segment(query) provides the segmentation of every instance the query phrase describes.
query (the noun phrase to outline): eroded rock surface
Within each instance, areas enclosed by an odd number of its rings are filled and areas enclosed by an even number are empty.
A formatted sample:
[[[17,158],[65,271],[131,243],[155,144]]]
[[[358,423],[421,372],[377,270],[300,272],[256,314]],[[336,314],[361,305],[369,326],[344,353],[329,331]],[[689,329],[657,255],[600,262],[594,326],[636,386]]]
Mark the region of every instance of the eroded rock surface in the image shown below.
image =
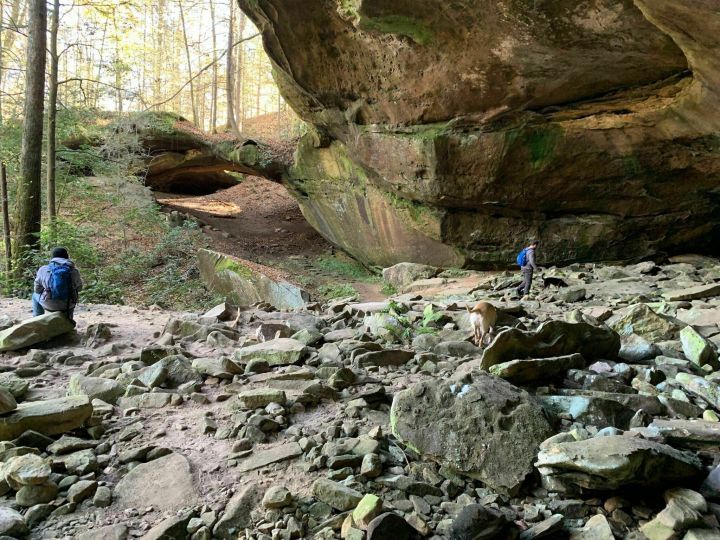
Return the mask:
[[[717,191],[720,160],[717,143],[720,69],[716,52],[720,15],[714,0],[687,3],[680,0],[607,0],[569,4],[492,1],[447,5],[431,1],[319,0],[297,3],[278,0],[240,0],[240,5],[262,32],[265,47],[274,64],[276,79],[286,100],[314,128],[300,143],[296,162],[287,179],[310,223],[326,237],[365,262],[386,265],[407,261],[437,265],[508,265],[517,251],[518,238],[540,237],[547,257],[555,261],[631,259],[666,251],[715,249],[720,233]]]

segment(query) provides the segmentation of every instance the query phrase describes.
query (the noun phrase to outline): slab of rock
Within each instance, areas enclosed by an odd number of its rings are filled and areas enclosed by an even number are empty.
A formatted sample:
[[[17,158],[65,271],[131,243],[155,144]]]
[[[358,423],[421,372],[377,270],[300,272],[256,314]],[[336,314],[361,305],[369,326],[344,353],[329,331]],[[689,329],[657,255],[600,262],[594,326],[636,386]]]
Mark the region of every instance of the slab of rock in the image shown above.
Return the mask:
[[[516,385],[523,385],[550,380],[564,374],[569,369],[581,369],[586,366],[586,362],[582,355],[577,353],[571,355],[538,359],[533,359],[513,360],[494,365],[490,367],[489,372],[494,375],[504,379]]]
[[[73,331],[74,327],[67,317],[59,312],[53,312],[28,319],[12,327],[0,332],[0,352],[13,351],[28,348],[34,345],[48,341],[53,338]]]
[[[297,340],[289,338],[280,338],[237,349],[234,354],[234,360],[241,364],[246,364],[252,360],[257,359],[265,361],[271,366],[280,366],[296,364],[300,362],[307,354],[307,347],[301,342]]]
[[[298,443],[294,442],[290,442],[278,446],[260,451],[247,458],[238,464],[238,471],[242,473],[257,469],[276,462],[284,461],[302,455],[302,451]]]
[[[198,358],[192,361],[192,367],[199,373],[203,375],[221,378],[227,378],[231,379],[234,374],[241,374],[245,371],[228,357],[214,357],[212,358]]]
[[[185,512],[178,515],[169,517],[165,519],[150,529],[146,534],[141,537],[141,540],[163,540],[187,538],[187,530],[188,524],[193,514],[192,512]]]
[[[111,404],[115,404],[118,398],[122,396],[125,391],[125,386],[111,379],[100,377],[89,377],[79,374],[75,374],[69,379],[68,396],[88,396],[90,400],[99,399]]]
[[[588,520],[583,528],[571,532],[570,536],[570,540],[615,540],[615,537],[609,524],[606,517],[600,514],[598,514],[593,516]]]
[[[662,419],[658,418],[653,420],[646,428],[649,433],[655,431],[661,435],[664,440],[674,447],[693,449],[717,449],[720,445],[720,422],[709,421],[694,419],[687,420],[677,419]]]
[[[680,335],[681,345],[686,358],[699,366],[703,366],[709,364],[716,369],[718,368],[718,357],[716,351],[710,343],[691,326],[687,326],[681,330]]]
[[[320,478],[314,482],[312,489],[313,496],[319,500],[341,512],[352,510],[359,504],[363,497],[361,493],[344,485],[326,478]]]
[[[636,304],[629,309],[621,318],[612,323],[611,327],[619,333],[625,335],[635,334],[639,335],[653,343],[660,341],[676,339],[681,327],[668,317],[655,313],[647,304]]]
[[[469,383],[458,382],[428,381],[416,384],[396,395],[391,408],[391,429],[397,438],[426,457],[449,467],[459,473],[480,480],[495,490],[505,493],[515,493],[531,470],[539,444],[552,434],[551,426],[538,402],[526,392],[503,380],[483,372],[473,372]]]
[[[122,409],[139,408],[161,408],[167,406],[171,400],[172,394],[164,392],[153,392],[133,396],[123,397],[118,400],[118,404]]]
[[[0,506],[0,535],[15,537],[24,536],[28,531],[27,526],[23,517],[18,511],[6,506]]]
[[[543,323],[534,333],[513,328],[501,331],[484,351],[480,363],[482,369],[488,369],[494,365],[517,359],[556,357],[579,353],[588,361],[604,359],[612,360],[616,358],[620,349],[620,336],[615,332],[605,327],[599,327],[584,323],[570,323],[555,320]]]
[[[25,455],[13,457],[7,460],[3,467],[2,472],[3,477],[13,489],[17,490],[26,485],[41,485],[46,484],[50,481],[51,469],[48,460],[34,454],[25,454]]]
[[[0,373],[0,387],[2,387],[9,391],[16,399],[22,398],[27,392],[30,383],[27,380],[20,377],[11,372],[6,373]]]
[[[4,387],[0,386],[0,415],[2,415],[12,411],[17,408],[17,403],[12,393]]]
[[[296,285],[284,280],[277,281],[262,272],[262,267],[255,264],[249,264],[234,257],[201,248],[198,252],[198,264],[201,278],[211,290],[224,295],[237,306],[249,306],[259,302],[266,302],[280,309],[289,309],[301,307],[310,300],[308,293]]]
[[[554,491],[559,486],[574,486],[591,490],[614,490],[628,486],[640,486],[654,488],[686,483],[699,478],[703,467],[696,455],[677,450],[667,445],[633,437],[614,435],[605,437],[597,437],[581,441],[550,443],[541,448],[537,459],[536,466],[540,472],[547,487]]]
[[[478,504],[470,504],[462,508],[453,521],[451,529],[452,534],[452,538],[460,540],[493,540],[501,538],[503,533],[508,525],[508,521],[500,511],[494,508],[485,506]]]
[[[687,392],[701,398],[716,410],[720,412],[720,385],[699,376],[686,373],[678,373],[675,378]]]
[[[117,484],[114,491],[114,497],[120,508],[143,508],[151,506],[158,510],[169,512],[175,512],[185,507],[193,506],[199,502],[199,495],[193,478],[189,461],[179,453],[173,453],[147,463],[141,464],[129,471]]]
[[[707,284],[690,287],[682,289],[664,292],[662,295],[667,301],[682,301],[708,298],[720,296],[720,283],[710,283],[712,284]]]
[[[287,399],[284,391],[271,388],[261,388],[242,392],[237,395],[237,400],[243,408],[248,409],[264,408],[271,403],[285,404]]]
[[[407,521],[400,516],[396,514],[388,512],[380,515],[370,522],[367,528],[367,540],[385,540],[391,538],[394,540],[408,540],[415,535],[415,530],[411,527]]]
[[[395,287],[398,291],[402,291],[406,286],[419,279],[433,278],[441,271],[435,267],[427,265],[406,262],[402,262],[390,267],[383,269],[383,280]]]
[[[16,410],[9,414],[0,418],[0,440],[11,440],[16,438],[26,431],[31,430],[47,435],[57,435],[81,427],[92,413],[92,406],[87,396],[74,396],[43,401],[27,402],[19,404]]]
[[[246,528],[252,528],[254,524],[251,515],[252,510],[257,506],[261,498],[261,491],[257,485],[253,483],[249,483],[234,494],[226,506],[224,513],[218,521],[213,530],[213,537],[223,540],[228,540],[237,538],[239,533]]]
[[[353,365],[357,367],[380,366],[378,367],[399,366],[404,365],[416,355],[413,351],[401,349],[385,349],[380,351],[372,351],[360,354],[354,357]]]
[[[129,535],[129,530],[125,524],[114,524],[83,532],[78,534],[76,538],[78,540],[126,540]]]

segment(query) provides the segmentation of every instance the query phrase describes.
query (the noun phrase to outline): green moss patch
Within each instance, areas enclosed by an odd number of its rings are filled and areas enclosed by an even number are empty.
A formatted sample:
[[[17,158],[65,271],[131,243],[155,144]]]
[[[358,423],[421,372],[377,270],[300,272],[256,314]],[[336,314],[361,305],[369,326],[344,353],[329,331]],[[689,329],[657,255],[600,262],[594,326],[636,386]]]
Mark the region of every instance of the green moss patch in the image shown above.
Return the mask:
[[[389,34],[401,35],[409,38],[421,45],[427,45],[433,41],[434,35],[431,29],[423,22],[413,18],[399,15],[388,15],[384,16],[371,18],[365,17],[361,18],[359,27],[363,30],[379,32]]]

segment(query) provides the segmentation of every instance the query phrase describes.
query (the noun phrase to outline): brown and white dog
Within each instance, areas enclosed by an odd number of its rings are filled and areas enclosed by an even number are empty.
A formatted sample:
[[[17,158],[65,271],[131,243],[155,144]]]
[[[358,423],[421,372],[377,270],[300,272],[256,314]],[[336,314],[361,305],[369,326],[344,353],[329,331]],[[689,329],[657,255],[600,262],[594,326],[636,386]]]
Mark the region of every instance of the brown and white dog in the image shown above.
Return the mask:
[[[480,301],[472,309],[465,307],[470,315],[470,321],[474,330],[474,341],[477,346],[484,346],[485,336],[494,333],[497,317],[497,310],[493,305],[484,301]]]

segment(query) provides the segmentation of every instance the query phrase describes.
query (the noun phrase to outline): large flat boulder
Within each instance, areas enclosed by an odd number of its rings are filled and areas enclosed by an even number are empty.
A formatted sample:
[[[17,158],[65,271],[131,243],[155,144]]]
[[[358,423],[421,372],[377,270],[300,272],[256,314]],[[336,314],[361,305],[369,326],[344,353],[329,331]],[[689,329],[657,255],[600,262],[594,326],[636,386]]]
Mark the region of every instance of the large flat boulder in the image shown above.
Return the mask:
[[[297,340],[290,338],[279,338],[240,348],[235,350],[234,355],[235,361],[240,364],[246,364],[252,360],[262,360],[266,362],[271,366],[282,366],[295,364],[303,360],[309,350],[305,344]]]
[[[543,323],[536,331],[527,331],[511,328],[501,331],[484,351],[479,365],[484,369],[488,369],[492,366],[518,359],[546,358],[571,355],[579,352],[586,361],[617,358],[621,346],[620,337],[616,332],[606,327],[600,327],[584,323],[571,323],[554,320]]]
[[[667,445],[635,437],[616,435],[604,437],[597,437],[575,442],[547,442],[538,455],[536,465],[548,486],[554,489],[560,486],[573,486],[590,490],[613,490],[633,486],[653,487],[658,488],[677,485],[699,480],[702,473],[702,465],[698,458],[693,454],[677,450]]]
[[[151,506],[158,510],[166,512],[175,512],[183,508],[193,506],[199,502],[199,494],[191,470],[190,462],[178,452],[171,454],[137,466],[125,475],[115,487],[114,496],[117,503],[121,508],[145,508]]]
[[[552,434],[551,426],[541,406],[526,392],[501,379],[482,372],[474,372],[470,383],[437,381],[418,383],[396,395],[391,408],[391,426],[393,434],[401,441],[427,458],[447,466],[459,473],[482,481],[495,490],[506,493],[515,493],[531,470],[539,444]]]
[[[31,430],[47,435],[57,435],[81,427],[92,413],[93,408],[87,396],[74,396],[43,401],[27,402],[19,404],[16,410],[8,415],[0,417],[0,440],[11,440],[16,438],[26,431]]]
[[[115,404],[120,396],[122,396],[125,390],[125,386],[114,380],[101,377],[90,377],[77,374],[71,377],[69,382],[68,393],[69,396],[88,396],[90,400],[99,399],[111,404]]]
[[[67,333],[73,331],[74,327],[67,317],[61,313],[54,312],[27,319],[18,324],[0,332],[0,352],[11,351],[28,348],[34,345],[48,341],[53,338]]]
[[[563,374],[570,369],[583,369],[587,363],[581,354],[576,353],[570,355],[546,358],[512,360],[491,366],[489,370],[491,374],[495,375],[517,385],[537,383],[555,378]]]
[[[249,306],[258,302],[267,302],[279,309],[288,309],[302,307],[310,298],[308,293],[299,287],[285,280],[277,280],[272,278],[258,265],[246,262],[231,256],[208,250],[202,249],[198,253],[198,261],[201,278],[211,290],[226,296],[228,300],[239,306]]]

